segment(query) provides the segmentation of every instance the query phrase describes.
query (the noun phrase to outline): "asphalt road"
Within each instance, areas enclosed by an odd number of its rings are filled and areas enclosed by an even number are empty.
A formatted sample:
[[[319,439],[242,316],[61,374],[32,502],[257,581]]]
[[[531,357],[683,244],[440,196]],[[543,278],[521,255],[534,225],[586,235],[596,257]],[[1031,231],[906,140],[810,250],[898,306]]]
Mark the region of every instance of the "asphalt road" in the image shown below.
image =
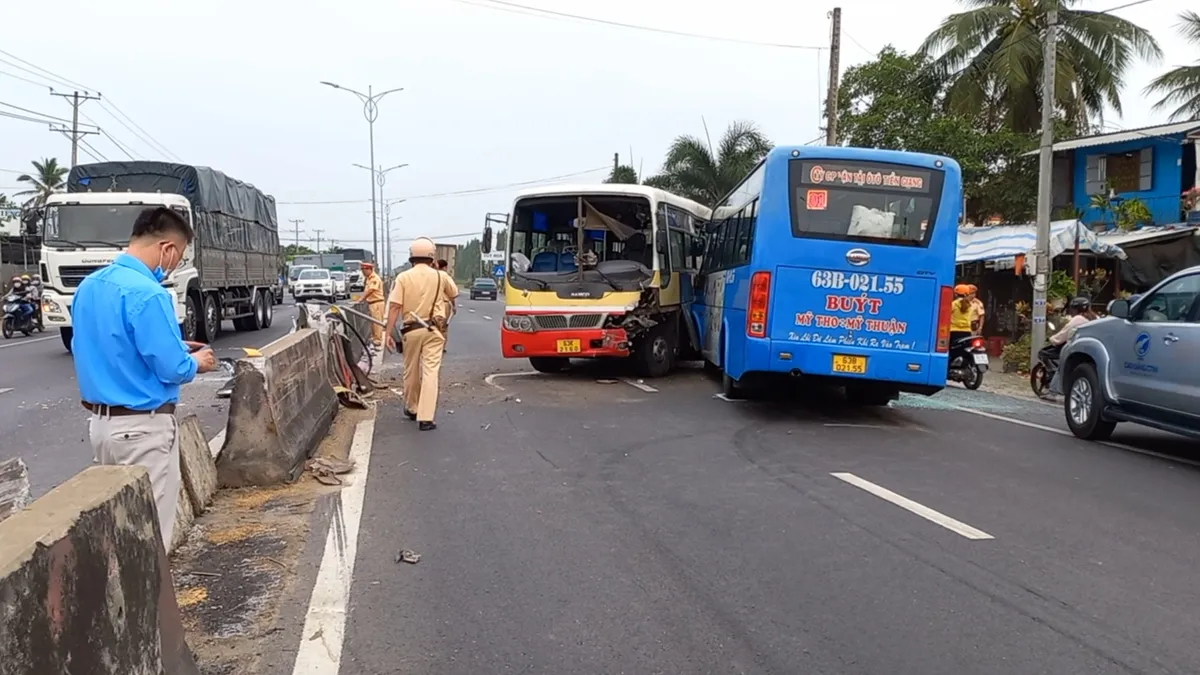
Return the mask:
[[[1115,447],[1065,437],[1061,410],[1041,403],[961,390],[904,400],[887,409],[848,409],[826,392],[735,402],[715,398],[720,386],[697,370],[643,383],[617,371],[615,384],[597,382],[604,369],[551,377],[499,377],[484,383],[487,374],[528,370],[525,364],[498,359],[499,303],[467,302],[453,326],[436,433],[419,433],[394,404],[379,409],[342,658],[341,673],[545,673],[1003,674],[1200,673],[1200,650],[1193,636],[1200,596],[1192,577],[1200,552],[1200,473],[1192,464],[1194,444],[1137,429],[1119,430]],[[421,553],[420,565],[396,564],[401,547]]]
[[[0,460],[16,456],[23,458],[29,469],[31,488],[36,498],[91,464],[92,454],[87,438],[87,412],[81,407],[72,358],[63,347],[57,329],[28,337],[18,336],[0,343],[0,430],[4,439],[0,446]],[[213,373],[199,376],[196,381],[183,388],[178,415],[197,414],[209,439],[224,428],[227,412],[227,401],[215,398],[215,391],[229,379],[225,374]],[[276,307],[272,327],[252,333],[240,333],[232,330],[232,322],[225,321],[223,333],[213,345],[218,357],[238,357],[242,347],[260,347],[288,333],[291,329],[296,310],[290,300]]]

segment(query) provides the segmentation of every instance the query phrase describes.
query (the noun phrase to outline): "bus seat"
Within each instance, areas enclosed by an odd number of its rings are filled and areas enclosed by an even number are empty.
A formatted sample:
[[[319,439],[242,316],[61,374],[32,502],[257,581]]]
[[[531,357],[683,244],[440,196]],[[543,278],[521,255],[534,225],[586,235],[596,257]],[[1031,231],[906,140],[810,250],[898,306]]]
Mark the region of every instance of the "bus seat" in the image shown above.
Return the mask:
[[[559,255],[558,268],[559,271],[573,271],[577,269],[577,267],[574,254],[568,253],[563,253]]]
[[[535,255],[532,261],[531,272],[555,272],[558,268],[559,254],[552,251],[544,251]]]

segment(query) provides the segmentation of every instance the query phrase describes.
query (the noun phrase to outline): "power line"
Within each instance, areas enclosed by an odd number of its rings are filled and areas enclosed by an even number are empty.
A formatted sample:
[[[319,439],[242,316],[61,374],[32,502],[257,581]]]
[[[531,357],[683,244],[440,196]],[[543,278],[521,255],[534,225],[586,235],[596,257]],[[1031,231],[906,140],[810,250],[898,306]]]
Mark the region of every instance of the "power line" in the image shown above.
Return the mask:
[[[9,62],[9,64],[19,69],[45,79],[57,80],[61,84],[68,87],[77,88],[89,91],[96,91],[96,88],[78,83],[58,75],[52,71],[46,69],[4,50],[0,50],[0,54],[8,57],[12,59],[44,73],[45,75],[32,71],[27,68]]]
[[[689,32],[634,24],[562,12],[519,4],[505,0],[452,0],[461,4],[521,14],[603,25],[611,27],[696,39],[763,47],[804,50],[821,50],[825,47],[750,40]]]
[[[433,193],[404,197],[405,200],[425,199],[471,195],[555,181],[608,170],[610,167],[604,166],[583,171],[501,185],[440,193]],[[290,201],[278,201],[277,205],[332,205],[365,203],[371,201],[366,199],[349,200]]]
[[[8,77],[40,87],[48,87],[43,83],[2,70],[0,70],[0,74]]]
[[[23,112],[47,118],[47,120],[60,121],[58,122],[70,123],[70,120],[50,115],[11,104],[0,101],[0,106],[3,106]]]
[[[17,120],[42,124],[51,124],[50,120],[36,118],[24,115],[13,113],[9,113],[4,111],[0,111],[0,117],[15,119]]]
[[[109,99],[100,103],[100,107],[110,114],[114,119],[156,152],[160,152],[178,162],[184,161],[157,140]]]

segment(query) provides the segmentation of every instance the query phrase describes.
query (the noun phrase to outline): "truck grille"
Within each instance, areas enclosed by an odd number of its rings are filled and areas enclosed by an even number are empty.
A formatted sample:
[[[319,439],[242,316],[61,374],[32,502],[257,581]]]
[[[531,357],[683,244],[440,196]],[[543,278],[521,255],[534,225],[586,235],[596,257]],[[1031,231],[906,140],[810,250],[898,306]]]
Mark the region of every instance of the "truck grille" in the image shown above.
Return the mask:
[[[599,328],[604,320],[604,314],[594,313],[596,314],[554,315],[533,315],[535,326],[540,330],[586,329]]]
[[[84,278],[93,272],[104,267],[99,265],[81,265],[77,266],[60,266],[59,273],[63,286],[70,288],[78,287]]]

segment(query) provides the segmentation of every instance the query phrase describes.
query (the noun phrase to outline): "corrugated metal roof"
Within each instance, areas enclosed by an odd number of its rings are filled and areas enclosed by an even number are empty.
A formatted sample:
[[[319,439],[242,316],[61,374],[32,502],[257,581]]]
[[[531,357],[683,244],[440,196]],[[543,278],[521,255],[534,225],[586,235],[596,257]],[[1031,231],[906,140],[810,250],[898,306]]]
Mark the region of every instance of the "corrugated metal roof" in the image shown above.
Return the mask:
[[[1057,152],[1081,148],[1120,143],[1145,138],[1155,138],[1180,134],[1184,134],[1200,130],[1200,119],[1189,121],[1127,130],[1106,134],[1079,138],[1058,142],[1053,145],[1053,151]],[[1034,150],[1025,155],[1036,155],[1040,151]]]
[[[1181,238],[1190,234],[1194,235],[1199,228],[1180,224],[1162,226],[1146,227],[1131,231],[1111,230],[1099,233],[1096,238],[1104,244],[1113,245],[1124,248],[1148,244],[1155,241],[1176,238]]]

